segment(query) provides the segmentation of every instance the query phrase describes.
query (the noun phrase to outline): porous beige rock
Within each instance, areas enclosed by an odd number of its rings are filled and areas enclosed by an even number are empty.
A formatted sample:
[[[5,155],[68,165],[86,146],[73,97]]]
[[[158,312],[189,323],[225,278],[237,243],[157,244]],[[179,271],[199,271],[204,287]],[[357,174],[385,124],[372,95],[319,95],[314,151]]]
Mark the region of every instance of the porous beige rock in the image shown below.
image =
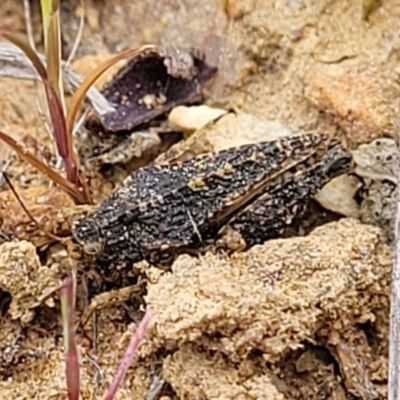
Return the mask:
[[[63,400],[67,399],[67,393],[65,369],[65,358],[63,340],[54,340],[62,330],[61,315],[57,316],[60,311],[50,310],[43,323],[43,315],[39,318],[35,318],[25,329],[21,329],[18,322],[11,321],[9,315],[2,319],[2,327],[0,335],[0,399]],[[119,347],[119,340],[125,335],[126,325],[117,326],[102,314],[99,314],[98,322],[104,330],[100,331],[96,342],[98,353],[95,361],[91,358],[89,349],[90,345],[80,334],[76,335],[80,368],[81,400],[103,400],[128,344]],[[116,395],[114,400],[143,400],[150,386],[154,363],[150,365],[136,360],[132,364]],[[54,323],[57,319],[61,321],[59,325]],[[36,323],[41,319],[41,325]]]
[[[340,340],[339,335],[335,333],[332,345],[330,346],[331,352],[334,356],[340,369],[344,385],[349,393],[353,394],[357,398],[368,400],[379,400],[379,396],[370,380],[370,373],[367,362],[371,362],[371,349],[364,331],[355,331],[348,340]]]
[[[160,164],[169,164],[174,162],[186,160],[200,154],[215,151],[219,151],[234,147],[276,139],[283,136],[287,136],[293,133],[288,127],[278,122],[265,120],[246,113],[238,112],[239,113],[232,112],[223,116],[215,122],[211,122],[195,132],[184,141],[179,142],[171,147],[168,151],[158,157],[156,162]]]
[[[21,241],[17,242],[6,242],[0,245],[0,290],[10,293],[11,299],[11,303],[8,312],[13,319],[17,319],[24,325],[30,322],[34,316],[34,309],[40,305],[41,298],[59,286],[61,282],[56,272],[49,268],[41,265],[35,246],[31,243],[26,241]],[[46,300],[46,305],[53,306],[53,300],[50,298]]]
[[[52,344],[49,339],[45,339],[41,338],[41,343],[40,350],[42,351],[40,367],[32,375],[32,370],[35,358],[27,358],[23,364],[18,368],[18,374],[15,374],[12,380],[2,380],[0,383],[0,388],[3,398],[34,399],[48,399],[61,400],[67,398],[67,393],[65,373],[65,364],[64,355],[61,349],[54,349],[54,339]],[[89,374],[92,366],[85,358],[81,356],[83,352],[79,345],[78,349],[81,361],[80,365],[81,393],[82,399],[88,399],[93,398],[94,391],[88,384],[91,378]],[[25,397],[20,396],[23,392]]]
[[[360,322],[374,322],[374,313],[387,307],[392,256],[391,248],[380,243],[381,229],[363,224],[354,219],[343,219],[317,228],[306,237],[272,240],[260,246],[255,246],[247,252],[235,254],[230,258],[220,255],[207,254],[201,258],[193,258],[187,255],[179,257],[172,267],[172,272],[164,274],[155,285],[150,285],[146,299],[148,305],[157,311],[150,326],[148,339],[141,350],[144,355],[163,347],[173,351],[188,342],[195,342],[204,349],[222,352],[232,361],[239,361],[255,349],[263,353],[263,358],[269,362],[277,362],[290,352],[303,347],[305,341],[317,341],[315,335],[323,326],[327,335],[333,327],[342,332]]]
[[[394,240],[395,234],[395,220],[396,214],[398,193],[397,182],[397,171],[399,163],[399,157],[397,145],[393,139],[385,138],[379,138],[367,144],[360,145],[357,149],[352,152],[356,164],[355,173],[362,178],[363,183],[363,187],[359,194],[362,199],[360,206],[360,219],[366,223],[379,226],[383,230],[385,238],[390,242]]]
[[[11,237],[16,237],[21,240],[26,240],[33,243],[37,247],[43,246],[54,240],[45,234],[44,231],[57,235],[64,235],[70,233],[70,218],[74,211],[75,205],[71,197],[64,191],[56,187],[38,186],[33,186],[26,189],[17,189],[18,195],[29,212],[30,216],[25,212],[15,195],[11,190],[7,190],[0,192],[0,225],[3,233]],[[76,213],[85,208],[76,206]],[[32,221],[30,215],[34,218],[37,224]]]
[[[20,324],[16,321],[12,321],[8,318],[2,318],[1,322],[0,339],[0,377],[9,376],[10,372],[10,367],[18,362],[20,355],[21,345],[23,334],[23,330]],[[3,292],[0,294],[4,296]]]
[[[213,108],[206,105],[201,105],[199,106],[178,106],[173,109],[168,116],[168,120],[170,124],[184,131],[192,132],[202,128],[208,123],[215,120],[223,115],[228,113],[228,111],[223,109]]]
[[[383,230],[385,238],[388,242],[392,242],[395,237],[395,222],[397,209],[398,193],[397,186],[387,181],[376,180],[374,181],[367,182],[361,194],[363,199],[360,206],[360,219],[364,222],[369,224],[378,226]]]
[[[247,371],[247,374],[240,370],[237,366],[231,365],[225,361],[221,354],[209,355],[205,352],[197,350],[195,346],[186,345],[184,346],[166,359],[163,366],[163,376],[172,386],[181,399],[194,399],[203,398],[209,400],[251,400],[255,399],[282,400],[288,399],[283,394],[279,392],[272,382],[271,374],[266,371],[259,373],[255,371]]]
[[[316,63],[309,70],[305,77],[306,87],[305,96],[320,109],[332,115],[335,121],[345,130],[352,142],[356,144],[367,143],[388,133],[394,137],[397,131],[397,115],[399,106],[398,91],[398,86],[392,81],[379,74],[378,70],[371,68],[364,67],[356,63],[326,64]]]
[[[356,163],[355,172],[358,176],[372,180],[386,180],[391,182],[396,185],[397,184],[397,180],[396,176],[399,162],[399,155],[398,148],[394,140],[389,138],[379,138],[367,144],[363,144],[351,152]]]
[[[354,197],[362,185],[359,179],[355,176],[351,176],[347,174],[343,174],[333,179],[324,186],[314,197],[325,209],[338,213],[347,217],[358,218],[360,213],[360,208]]]

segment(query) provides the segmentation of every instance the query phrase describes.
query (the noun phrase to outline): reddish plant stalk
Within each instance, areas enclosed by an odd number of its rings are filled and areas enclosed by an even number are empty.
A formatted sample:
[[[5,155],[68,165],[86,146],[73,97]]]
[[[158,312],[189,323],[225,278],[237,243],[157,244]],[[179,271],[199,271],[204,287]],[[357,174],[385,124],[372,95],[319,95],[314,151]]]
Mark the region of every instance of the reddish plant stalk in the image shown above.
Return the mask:
[[[80,374],[78,350],[75,338],[75,315],[74,311],[75,305],[74,282],[72,278],[66,278],[63,286],[61,290],[61,307],[63,324],[65,355],[65,361],[66,381],[68,396],[68,400],[79,400],[80,386]]]
[[[154,314],[154,309],[148,308],[135,333],[132,337],[130,342],[121,361],[117,371],[105,397],[105,400],[113,400],[118,390],[121,383],[125,377],[126,373],[130,366],[139,346],[144,338],[148,326]]]

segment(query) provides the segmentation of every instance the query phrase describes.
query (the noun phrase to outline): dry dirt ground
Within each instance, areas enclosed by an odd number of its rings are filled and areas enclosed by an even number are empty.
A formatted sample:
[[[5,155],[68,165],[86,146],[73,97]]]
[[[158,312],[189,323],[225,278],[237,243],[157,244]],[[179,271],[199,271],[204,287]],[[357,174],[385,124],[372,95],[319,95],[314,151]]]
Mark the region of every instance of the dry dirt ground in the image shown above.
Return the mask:
[[[291,131],[323,130],[341,139],[367,167],[359,167],[356,182],[337,183],[341,205],[325,206],[345,217],[320,226],[305,236],[274,240],[230,257],[208,254],[199,260],[183,254],[174,264],[170,272],[163,273],[143,263],[138,266],[147,276],[148,286],[144,302],[157,311],[140,350],[140,358],[130,370],[116,399],[295,399],[386,399],[387,385],[389,290],[392,259],[391,245],[395,188],[392,159],[398,160],[394,148],[399,104],[400,52],[400,3],[395,0],[203,0],[167,0],[161,1],[87,0],[84,32],[73,66],[83,75],[110,54],[146,43],[202,50],[208,63],[218,66],[218,74],[207,90],[206,104],[217,108],[238,110]],[[44,245],[33,227],[20,233],[13,224],[25,217],[6,187],[1,181],[0,213],[3,231],[16,233],[20,240],[2,243],[0,250],[1,327],[0,332],[0,399],[66,399],[61,323],[57,296],[40,305],[39,298],[59,285],[61,273],[68,269],[68,254],[60,244],[38,252]],[[79,336],[83,400],[102,398],[140,316],[133,305],[108,307],[97,314],[97,337],[95,350],[83,335]],[[37,93],[32,82],[0,77],[0,129],[25,142],[26,147],[54,165],[54,151],[37,109]],[[18,191],[31,190],[25,200],[29,209],[46,229],[54,229],[59,233],[66,229],[58,211],[74,207],[72,200],[49,184],[48,180],[0,144],[0,163],[6,166]],[[80,3],[73,0],[62,2],[64,56],[71,50],[79,25]],[[194,149],[200,138],[218,149],[227,129],[219,127],[213,134],[197,131],[167,156],[161,154],[160,162]],[[0,25],[21,31],[25,29],[22,1],[2,0],[0,4]],[[106,178],[96,174],[91,183],[96,202],[104,198],[120,181],[120,170]],[[37,3],[32,0],[34,33],[39,49],[41,33]],[[250,121],[236,126],[240,135],[255,135]],[[365,193],[358,199],[342,200],[354,195],[361,184]],[[236,132],[229,131],[228,139],[237,145]]]

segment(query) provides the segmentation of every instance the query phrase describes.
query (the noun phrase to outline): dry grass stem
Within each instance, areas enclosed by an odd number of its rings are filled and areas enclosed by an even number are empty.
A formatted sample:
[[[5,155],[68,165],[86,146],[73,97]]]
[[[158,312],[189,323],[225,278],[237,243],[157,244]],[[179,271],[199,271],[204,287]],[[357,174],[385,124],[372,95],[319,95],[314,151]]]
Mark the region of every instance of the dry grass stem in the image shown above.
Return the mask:
[[[397,171],[398,182],[397,180],[397,211],[395,227],[395,237],[394,260],[392,275],[391,292],[390,330],[389,345],[389,359],[388,394],[388,400],[400,400],[400,236],[400,199],[399,195],[400,179],[400,165]],[[397,140],[398,151],[400,151],[399,144],[400,140]],[[400,115],[399,117],[399,127],[400,125]],[[400,139],[400,130],[399,135],[398,139]]]

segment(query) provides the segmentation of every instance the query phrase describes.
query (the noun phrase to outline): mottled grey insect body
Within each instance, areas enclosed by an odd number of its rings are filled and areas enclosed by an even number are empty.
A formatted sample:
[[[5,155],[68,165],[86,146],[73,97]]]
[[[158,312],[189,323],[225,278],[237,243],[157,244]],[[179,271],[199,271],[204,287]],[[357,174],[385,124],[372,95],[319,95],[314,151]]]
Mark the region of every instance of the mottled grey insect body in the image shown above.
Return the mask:
[[[310,133],[303,135],[296,135],[272,141],[238,147],[211,154],[199,156],[183,163],[167,166],[148,166],[133,173],[126,181],[124,185],[84,218],[77,220],[73,228],[73,237],[85,254],[93,257],[104,275],[116,268],[131,268],[132,263],[145,259],[157,265],[169,264],[177,254],[199,246],[217,234],[225,224],[229,224],[243,235],[250,245],[279,236],[283,228],[290,224],[294,216],[303,210],[309,198],[333,177],[348,171],[351,165],[351,156],[338,142],[330,142],[326,134]]]

